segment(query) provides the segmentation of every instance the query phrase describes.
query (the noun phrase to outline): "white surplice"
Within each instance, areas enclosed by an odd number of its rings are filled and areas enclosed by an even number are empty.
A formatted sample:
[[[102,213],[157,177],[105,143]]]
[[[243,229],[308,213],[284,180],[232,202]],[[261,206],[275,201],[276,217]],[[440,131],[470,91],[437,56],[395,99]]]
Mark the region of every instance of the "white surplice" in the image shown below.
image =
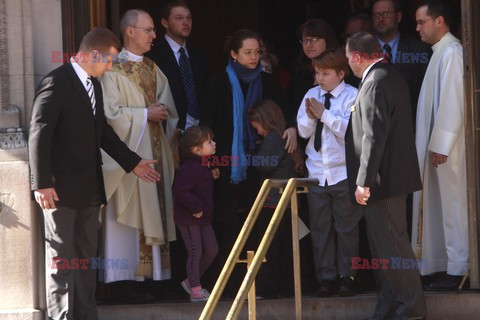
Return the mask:
[[[152,61],[132,54],[124,49],[120,54],[120,58],[128,56],[130,62],[114,64],[113,68],[100,79],[103,91],[105,114],[107,121],[128,147],[144,159],[155,159],[161,163],[160,173],[165,195],[164,213],[166,217],[164,222],[161,217],[161,210],[158,199],[157,184],[144,182],[132,173],[127,173],[110,157],[102,151],[105,186],[108,201],[103,229],[104,235],[104,256],[106,263],[119,262],[119,267],[106,266],[100,274],[100,279],[105,282],[128,280],[142,281],[145,277],[137,275],[135,271],[140,260],[140,231],[142,231],[147,245],[152,247],[153,280],[162,280],[171,278],[170,264],[166,265],[165,252],[161,252],[162,246],[176,239],[173,217],[173,205],[171,191],[173,182],[174,164],[168,141],[176,128],[178,117],[167,79]],[[147,92],[154,98],[155,102],[164,103],[167,107],[169,115],[164,125],[165,129],[160,130],[158,136],[153,135],[147,122],[147,94],[140,85],[140,81],[147,81],[153,87],[152,92]],[[153,77],[148,71],[141,77],[133,79],[130,74],[135,68],[133,63],[147,71],[154,67]],[[162,150],[160,159],[156,159],[152,148],[152,141],[156,141]]]
[[[433,53],[424,78],[418,102],[416,130],[416,144],[423,187],[423,191],[416,192],[413,197],[412,246],[415,252],[417,248],[419,208],[423,200],[423,213],[421,257],[422,261],[420,271],[422,275],[443,271],[453,275],[463,275],[469,267],[467,193],[466,178],[466,152],[465,147],[463,61],[462,47],[459,40],[448,32],[432,47]],[[432,152],[449,156],[447,162],[435,168],[431,162]]]

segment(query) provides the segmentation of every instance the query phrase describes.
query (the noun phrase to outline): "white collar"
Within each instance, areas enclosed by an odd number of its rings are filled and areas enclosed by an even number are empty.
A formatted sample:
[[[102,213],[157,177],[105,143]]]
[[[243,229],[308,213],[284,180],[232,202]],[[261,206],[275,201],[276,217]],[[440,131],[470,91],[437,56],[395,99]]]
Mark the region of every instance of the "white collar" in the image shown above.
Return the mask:
[[[167,42],[170,46],[173,52],[176,53],[180,50],[181,46],[182,47],[184,48],[185,52],[187,52],[186,43],[186,41],[185,41],[183,46],[182,46],[179,44],[174,40],[166,34],[164,36]],[[188,54],[187,55],[188,57]]]
[[[76,62],[74,58],[71,58],[70,61],[74,70],[79,78],[83,85],[86,86],[86,81],[89,76],[87,72]]]
[[[340,94],[344,89],[345,87],[345,83],[343,79],[342,82],[338,85],[333,90],[329,92],[333,97],[338,97]],[[321,91],[320,89],[321,96],[325,95],[327,92],[320,87]]]
[[[127,60],[134,62],[142,62],[143,60],[143,55],[137,55],[129,51],[125,48],[124,49],[126,53],[127,51],[128,57],[129,59]]]

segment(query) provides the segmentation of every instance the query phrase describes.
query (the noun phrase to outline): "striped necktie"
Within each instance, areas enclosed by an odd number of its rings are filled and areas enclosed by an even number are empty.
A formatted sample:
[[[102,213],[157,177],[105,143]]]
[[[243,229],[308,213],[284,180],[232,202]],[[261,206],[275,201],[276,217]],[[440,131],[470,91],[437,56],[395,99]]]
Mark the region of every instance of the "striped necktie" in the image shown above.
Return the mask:
[[[93,115],[95,116],[96,112],[96,101],[95,97],[93,84],[90,76],[88,76],[86,82],[87,86],[87,92],[91,102]]]

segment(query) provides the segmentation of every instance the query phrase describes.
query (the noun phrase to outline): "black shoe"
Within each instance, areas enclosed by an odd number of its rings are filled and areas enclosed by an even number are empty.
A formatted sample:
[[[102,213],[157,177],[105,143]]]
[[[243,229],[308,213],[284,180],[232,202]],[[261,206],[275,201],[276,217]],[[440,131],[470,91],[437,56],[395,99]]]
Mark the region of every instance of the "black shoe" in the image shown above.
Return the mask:
[[[426,288],[427,290],[440,291],[456,291],[458,288],[462,278],[462,276],[457,276],[446,274],[443,278],[438,281],[428,284]]]
[[[355,291],[354,278],[352,277],[348,277],[340,276],[338,290],[338,295],[341,297],[355,296]]]
[[[320,297],[332,297],[334,294],[335,281],[331,280],[325,280],[325,279],[321,281],[319,290],[317,292],[317,296]]]

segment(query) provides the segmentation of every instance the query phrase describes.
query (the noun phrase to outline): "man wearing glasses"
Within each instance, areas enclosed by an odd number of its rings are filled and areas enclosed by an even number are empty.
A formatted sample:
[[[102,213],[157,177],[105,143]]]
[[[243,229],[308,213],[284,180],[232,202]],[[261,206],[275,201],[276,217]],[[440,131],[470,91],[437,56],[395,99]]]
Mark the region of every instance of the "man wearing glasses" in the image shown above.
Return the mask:
[[[120,172],[118,165],[108,157],[104,156],[103,172],[105,177],[107,197],[110,201],[106,208],[106,215],[104,223],[104,252],[106,261],[128,261],[127,265],[122,268],[106,268],[100,277],[105,283],[126,280],[143,280],[151,277],[155,280],[170,279],[170,272],[168,242],[175,240],[171,189],[173,181],[174,167],[173,158],[168,142],[177,125],[178,118],[173,99],[167,79],[154,62],[142,55],[151,49],[152,43],[156,36],[153,21],[148,12],[133,9],[126,12],[121,19],[120,25],[124,46],[120,54],[120,59],[114,63],[112,70],[104,75],[101,80],[107,121],[131,150],[135,150],[140,155],[147,155],[151,158],[157,160],[156,170],[161,173],[161,180],[155,184],[147,185],[133,176]]]
[[[409,86],[413,121],[415,121],[417,103],[421,85],[428,63],[430,52],[429,46],[415,39],[404,36],[399,33],[399,24],[402,19],[401,3],[397,0],[377,0],[374,4],[372,10],[372,15],[373,25],[376,32],[378,42],[382,48],[385,55],[385,59],[392,63],[406,81]]]
[[[428,259],[428,264],[420,269],[422,275],[447,271],[445,277],[439,281],[428,285],[431,290],[455,290],[463,274],[469,269],[468,225],[466,171],[466,163],[464,111],[463,55],[461,42],[450,33],[451,17],[449,8],[444,4],[437,1],[431,1],[419,7],[416,12],[417,30],[424,42],[432,45],[433,54],[428,66],[419,96],[416,128],[417,128],[416,142],[421,174],[423,181],[423,191],[414,194],[414,214],[413,218],[414,226],[423,226],[420,231],[413,227],[412,244],[417,250],[417,258]]]

